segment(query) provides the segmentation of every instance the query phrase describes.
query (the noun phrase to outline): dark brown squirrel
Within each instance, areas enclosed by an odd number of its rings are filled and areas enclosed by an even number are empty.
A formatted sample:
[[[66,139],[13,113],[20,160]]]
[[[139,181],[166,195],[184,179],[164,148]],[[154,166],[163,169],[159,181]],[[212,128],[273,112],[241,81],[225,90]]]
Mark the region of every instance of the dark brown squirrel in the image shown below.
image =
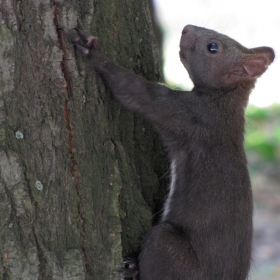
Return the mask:
[[[180,57],[194,84],[194,88],[190,91],[173,90],[163,85],[150,82],[128,71],[112,62],[98,50],[98,41],[96,37],[85,35],[80,29],[75,31],[61,28],[63,32],[84,54],[92,68],[98,73],[117,99],[128,109],[138,113],[151,122],[162,137],[164,144],[168,147],[171,166],[171,182],[169,195],[166,201],[161,221],[151,229],[143,243],[138,268],[128,260],[129,268],[117,270],[121,276],[144,280],[242,280],[247,279],[250,267],[252,239],[252,193],[243,144],[245,120],[244,111],[247,104],[249,95],[258,77],[265,72],[268,66],[274,59],[274,51],[268,47],[247,49],[231,38],[208,29],[188,25],[183,29],[180,45]]]

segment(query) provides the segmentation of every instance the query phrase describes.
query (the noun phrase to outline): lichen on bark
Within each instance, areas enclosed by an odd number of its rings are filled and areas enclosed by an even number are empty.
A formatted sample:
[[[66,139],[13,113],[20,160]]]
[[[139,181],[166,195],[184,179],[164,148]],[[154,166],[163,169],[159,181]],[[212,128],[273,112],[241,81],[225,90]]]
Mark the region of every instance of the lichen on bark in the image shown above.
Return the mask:
[[[3,279],[119,279],[112,271],[122,265],[122,256],[138,250],[142,239],[151,224],[158,204],[162,202],[165,180],[160,178],[166,171],[166,162],[160,141],[148,124],[123,108],[114,100],[100,79],[86,64],[85,60],[57,30],[58,26],[79,27],[99,37],[103,52],[116,62],[147,79],[157,81],[160,75],[156,42],[153,35],[147,0],[135,1],[103,1],[16,1],[2,0],[0,4],[0,65],[1,69],[0,100],[0,247],[1,253],[0,274]]]

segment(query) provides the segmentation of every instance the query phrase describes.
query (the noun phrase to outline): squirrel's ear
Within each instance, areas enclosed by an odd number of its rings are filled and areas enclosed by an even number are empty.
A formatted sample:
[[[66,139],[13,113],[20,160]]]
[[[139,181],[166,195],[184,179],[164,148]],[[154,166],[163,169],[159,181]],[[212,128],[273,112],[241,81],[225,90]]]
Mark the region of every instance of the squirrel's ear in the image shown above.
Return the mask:
[[[262,75],[266,70],[269,64],[267,60],[264,57],[260,56],[252,56],[252,58],[247,59],[245,63],[244,61],[243,67],[246,73],[250,78],[255,79]]]
[[[250,49],[252,50],[254,54],[250,55],[248,55],[248,57],[245,62],[244,61],[243,67],[245,71],[250,78],[255,79],[257,78],[265,72],[269,64],[273,62],[275,55],[273,49],[272,49],[268,47],[257,47],[259,48]]]
[[[274,50],[272,48],[268,47],[259,47],[251,49],[252,50],[254,54],[258,54],[263,56],[267,59],[268,63],[268,65],[272,63],[274,61],[275,55]]]

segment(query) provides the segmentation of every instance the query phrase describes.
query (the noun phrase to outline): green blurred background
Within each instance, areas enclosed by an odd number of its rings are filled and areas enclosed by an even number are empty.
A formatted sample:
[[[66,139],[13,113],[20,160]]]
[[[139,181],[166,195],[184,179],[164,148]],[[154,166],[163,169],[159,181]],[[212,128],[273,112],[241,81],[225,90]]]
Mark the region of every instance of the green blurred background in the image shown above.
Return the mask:
[[[247,119],[245,142],[245,146],[253,189],[254,201],[254,261],[252,273],[250,280],[273,280],[280,279],[280,144],[280,104],[270,106],[264,108],[260,108],[253,106],[249,106],[246,113]]]

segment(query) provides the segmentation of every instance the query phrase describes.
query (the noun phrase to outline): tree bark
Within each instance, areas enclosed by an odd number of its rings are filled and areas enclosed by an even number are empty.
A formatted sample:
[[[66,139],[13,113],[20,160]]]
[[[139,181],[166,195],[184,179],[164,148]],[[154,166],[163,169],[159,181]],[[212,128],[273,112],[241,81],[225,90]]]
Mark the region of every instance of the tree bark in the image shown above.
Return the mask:
[[[147,0],[75,1],[52,0],[48,1],[36,0],[0,0],[0,201],[0,240],[1,258],[0,273],[2,279],[120,279],[112,271],[122,265],[122,257],[138,250],[143,237],[151,225],[156,213],[160,210],[166,190],[167,160],[159,139],[149,124],[124,109],[112,98],[99,77],[88,68],[83,58],[57,30],[60,25],[69,28],[78,27],[100,38],[102,52],[119,64],[149,80],[157,81],[160,76],[158,50],[153,33]]]

